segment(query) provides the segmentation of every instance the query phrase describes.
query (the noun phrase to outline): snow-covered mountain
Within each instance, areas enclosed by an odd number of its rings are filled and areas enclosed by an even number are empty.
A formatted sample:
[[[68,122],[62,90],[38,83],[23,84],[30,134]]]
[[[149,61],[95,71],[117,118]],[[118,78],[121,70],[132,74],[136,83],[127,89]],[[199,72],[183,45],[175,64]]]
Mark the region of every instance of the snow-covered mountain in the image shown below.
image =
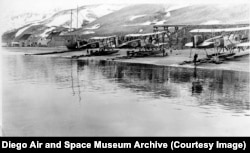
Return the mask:
[[[58,27],[71,28],[80,28],[70,34],[84,35],[88,37],[95,35],[101,36],[102,35],[124,34],[133,33],[139,33],[152,32],[153,28],[153,25],[162,24],[229,24],[250,23],[250,14],[249,12],[250,8],[249,4],[206,4],[186,5],[178,3],[180,4],[132,4],[128,5],[124,4],[104,4],[83,6],[70,10],[60,10],[55,13],[51,13],[52,11],[42,15],[38,14],[24,14],[17,17],[12,17],[13,22],[24,20],[24,26],[6,33],[12,37],[10,38],[16,38],[25,33],[34,34],[42,36],[46,36],[49,32],[58,28]],[[30,19],[34,19],[32,23]]]
[[[17,9],[16,12],[8,12],[4,15],[2,17],[1,21],[2,25],[1,26],[1,30],[5,31],[9,31],[17,29],[28,24],[29,24],[45,20],[45,19],[50,17],[54,14],[62,10],[58,8],[57,9],[53,9],[42,13],[40,11],[39,13],[35,12],[19,12]]]
[[[99,4],[95,5],[91,5],[83,6],[77,8],[77,7],[73,9],[61,10],[59,8],[43,13],[24,13],[17,15],[12,16],[6,15],[1,23],[5,23],[2,28],[3,29],[4,27],[4,31],[15,33],[15,37],[21,36],[24,33],[30,33],[43,36],[51,31],[56,29],[56,27],[73,28],[79,28],[84,25],[86,25],[92,22],[101,17],[118,10],[126,6],[127,5],[115,4]],[[35,31],[34,28],[38,28]]]
[[[179,5],[171,4],[139,4],[125,7],[115,12],[111,13],[96,20],[84,27],[75,33],[82,34],[87,32],[97,35],[123,34],[134,33],[138,33],[153,32],[153,25],[168,24],[177,24],[196,25],[219,24],[233,24],[250,23],[250,8],[249,4],[236,4],[232,5],[228,4],[203,4],[189,5],[177,4]],[[98,28],[90,30],[86,27],[92,27],[96,25],[99,25]]]
[[[79,28],[83,24],[89,23],[103,16],[113,12],[120,9],[126,5],[120,5],[116,4],[110,5],[112,4],[101,4],[99,5],[92,5],[77,7],[73,9],[63,10],[59,8],[54,9],[43,13],[34,13],[28,12],[12,16],[6,14],[3,20],[8,25],[6,30],[11,30],[19,28],[28,24],[35,23],[44,24],[42,25],[49,26],[61,26],[70,27],[71,23],[71,12],[72,14],[72,28],[76,28],[77,26],[77,13],[78,15],[78,26]]]
[[[38,23],[45,25],[46,26],[63,26],[69,28],[78,28],[82,26],[82,25],[86,25],[101,17],[111,13],[120,9],[124,7],[124,5],[115,5],[107,4],[104,4],[100,5],[94,5],[84,6],[73,9],[66,10],[60,11],[49,18]]]

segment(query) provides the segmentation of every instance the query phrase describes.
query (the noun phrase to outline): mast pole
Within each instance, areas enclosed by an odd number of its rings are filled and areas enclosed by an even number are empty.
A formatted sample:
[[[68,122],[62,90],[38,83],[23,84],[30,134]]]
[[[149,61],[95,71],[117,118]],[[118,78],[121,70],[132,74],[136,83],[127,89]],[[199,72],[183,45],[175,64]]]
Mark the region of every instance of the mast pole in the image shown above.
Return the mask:
[[[70,29],[72,29],[72,8],[71,11],[71,22]]]
[[[77,7],[77,26],[76,26],[78,29],[78,4]]]

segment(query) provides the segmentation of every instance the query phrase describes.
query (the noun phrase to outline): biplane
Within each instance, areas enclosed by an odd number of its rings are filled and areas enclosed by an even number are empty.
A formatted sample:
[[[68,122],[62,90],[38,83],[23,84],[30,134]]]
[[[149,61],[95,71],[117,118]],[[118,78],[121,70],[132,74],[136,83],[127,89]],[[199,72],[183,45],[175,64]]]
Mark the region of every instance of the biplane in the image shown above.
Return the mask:
[[[129,34],[124,37],[128,39],[128,38],[132,39],[132,40],[125,42],[118,46],[118,48],[126,48],[139,49],[139,51],[127,51],[127,55],[130,56],[147,56],[154,55],[162,53],[164,57],[165,53],[165,51],[164,47],[167,43],[164,42],[164,39],[166,32],[154,32],[154,33],[136,34]]]
[[[247,35],[246,32],[250,30],[250,27],[241,27],[239,28],[234,28],[214,29],[196,29],[189,31],[192,33],[199,33],[199,35],[194,35],[192,38],[192,42],[187,43],[184,45],[191,48],[204,49],[205,51],[207,56],[209,57],[209,56],[206,51],[207,48],[215,48],[217,53],[215,54],[218,55],[219,55],[221,51],[225,49],[231,53],[229,54],[233,54],[235,48],[236,48],[244,50],[244,47],[248,47],[249,45],[249,37],[248,39],[249,32]],[[206,33],[209,33],[213,35],[216,33],[219,34],[217,33],[221,34],[208,39],[204,39],[202,35],[202,34]],[[245,30],[245,33],[241,33],[244,32]],[[190,54],[191,56],[191,51]]]
[[[69,50],[81,50],[90,49],[99,48],[99,43],[98,41],[94,41],[90,42],[86,40],[76,39],[68,39],[70,40],[66,40],[65,45]]]
[[[108,36],[106,37],[93,37],[88,40],[92,41],[92,43],[86,44],[86,46],[91,45],[99,43],[98,44],[98,46],[99,50],[91,50],[89,53],[90,55],[99,56],[104,55],[108,55],[113,54],[119,52],[119,50],[113,48],[117,47],[115,46],[115,42],[116,36]],[[86,51],[88,52],[88,50]],[[97,45],[95,46],[96,47]]]

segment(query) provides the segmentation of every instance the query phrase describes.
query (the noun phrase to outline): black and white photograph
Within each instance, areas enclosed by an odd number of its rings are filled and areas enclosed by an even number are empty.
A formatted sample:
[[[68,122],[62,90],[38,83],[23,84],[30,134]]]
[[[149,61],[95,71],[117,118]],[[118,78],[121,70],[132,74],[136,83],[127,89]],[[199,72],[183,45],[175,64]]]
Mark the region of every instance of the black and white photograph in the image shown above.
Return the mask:
[[[250,136],[250,116],[249,79],[250,73],[249,64],[250,42],[250,0],[124,0],[120,1],[114,0],[0,0],[0,7],[1,61],[0,66],[1,80],[0,133],[3,137],[114,137],[184,137],[188,136],[209,137],[219,137],[224,136],[241,137]]]

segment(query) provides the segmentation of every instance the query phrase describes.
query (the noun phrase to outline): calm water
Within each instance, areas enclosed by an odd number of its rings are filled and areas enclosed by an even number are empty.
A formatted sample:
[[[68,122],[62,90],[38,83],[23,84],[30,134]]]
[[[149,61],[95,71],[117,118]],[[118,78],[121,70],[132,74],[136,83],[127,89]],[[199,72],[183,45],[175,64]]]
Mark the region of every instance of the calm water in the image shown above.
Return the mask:
[[[3,97],[2,108],[3,134],[7,136],[236,136],[242,136],[246,135],[250,136],[250,111],[249,88],[249,72],[219,71],[166,67],[138,64],[130,64],[102,61],[84,61],[44,56],[27,56],[16,54],[4,54],[2,57],[2,87]]]

